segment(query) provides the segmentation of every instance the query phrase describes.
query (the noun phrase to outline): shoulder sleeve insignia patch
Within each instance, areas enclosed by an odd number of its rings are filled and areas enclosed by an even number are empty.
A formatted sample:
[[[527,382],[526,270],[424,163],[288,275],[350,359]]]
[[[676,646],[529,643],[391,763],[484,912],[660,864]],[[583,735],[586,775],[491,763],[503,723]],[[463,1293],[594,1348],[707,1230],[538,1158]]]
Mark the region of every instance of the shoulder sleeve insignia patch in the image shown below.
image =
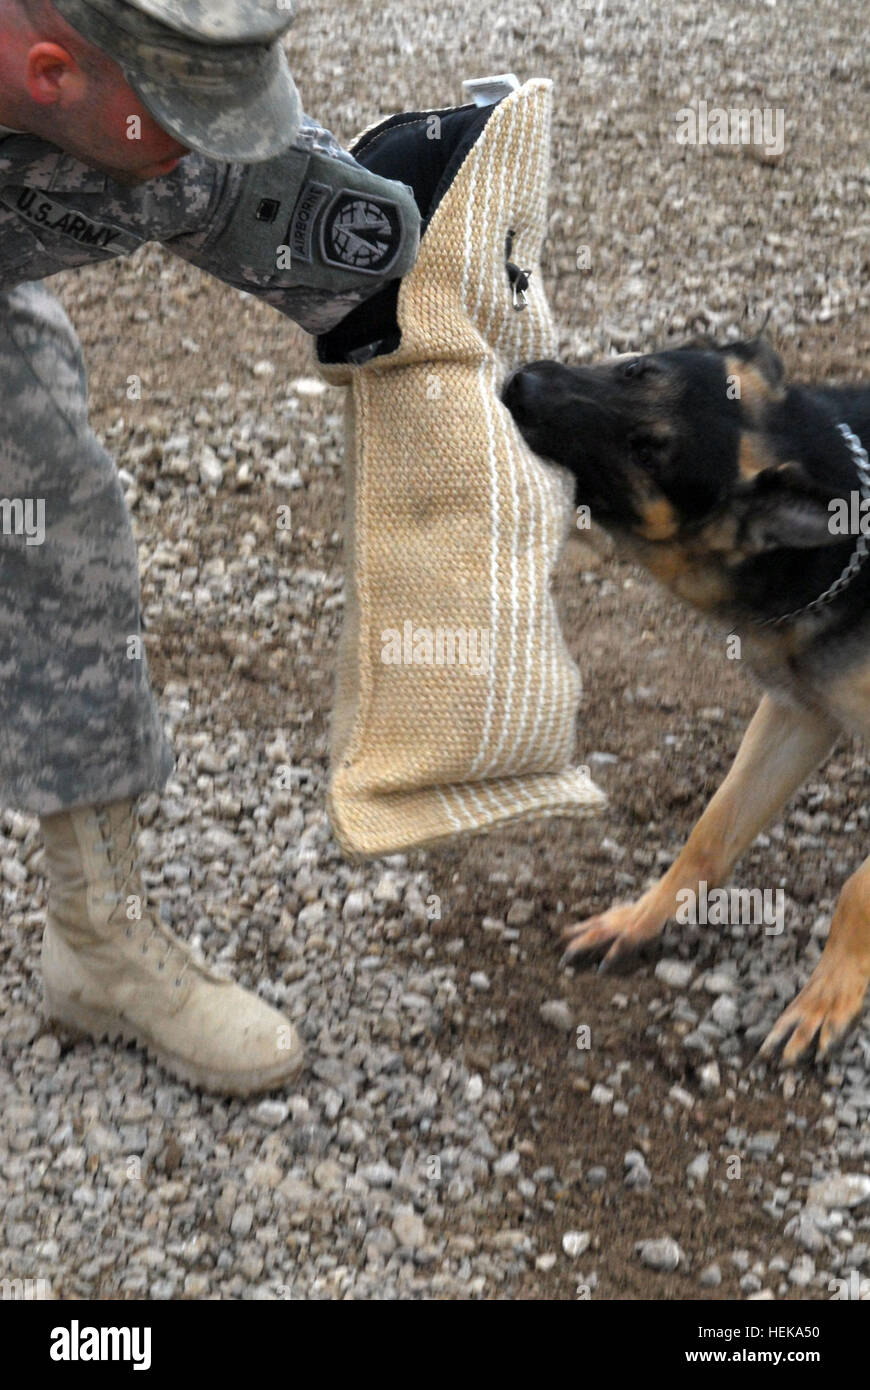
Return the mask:
[[[323,259],[328,263],[351,268],[359,272],[383,275],[395,259],[402,240],[402,224],[397,205],[388,199],[343,190],[336,196],[323,218],[321,234]]]

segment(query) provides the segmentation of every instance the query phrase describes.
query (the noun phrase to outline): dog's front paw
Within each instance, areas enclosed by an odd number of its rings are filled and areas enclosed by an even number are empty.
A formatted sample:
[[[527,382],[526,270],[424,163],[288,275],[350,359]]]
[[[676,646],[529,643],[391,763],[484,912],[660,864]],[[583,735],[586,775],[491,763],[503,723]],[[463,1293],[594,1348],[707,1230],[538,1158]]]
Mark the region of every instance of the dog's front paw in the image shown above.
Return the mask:
[[[652,913],[642,900],[631,904],[616,904],[604,913],[567,928],[562,933],[568,945],[560,964],[567,965],[604,948],[608,948],[599,967],[600,974],[606,972],[619,960],[629,956],[659,936],[667,919]]]
[[[759,1058],[774,1058],[781,1048],[781,1062],[786,1066],[811,1056],[814,1042],[816,1060],[824,1060],[857,1020],[860,1014],[867,985],[867,975],[841,960],[826,962],[823,957],[803,989],[790,1006],[781,1016],[765,1040],[759,1052]]]

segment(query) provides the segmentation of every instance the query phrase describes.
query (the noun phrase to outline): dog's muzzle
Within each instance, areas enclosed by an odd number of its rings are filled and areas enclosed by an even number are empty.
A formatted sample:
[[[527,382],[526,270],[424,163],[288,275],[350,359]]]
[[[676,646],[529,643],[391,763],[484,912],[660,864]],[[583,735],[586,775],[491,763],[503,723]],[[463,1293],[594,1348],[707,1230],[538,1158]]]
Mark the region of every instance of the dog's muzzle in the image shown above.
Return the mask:
[[[502,384],[501,399],[518,425],[533,424],[548,394],[545,369],[551,364],[543,363],[524,365],[511,372]]]

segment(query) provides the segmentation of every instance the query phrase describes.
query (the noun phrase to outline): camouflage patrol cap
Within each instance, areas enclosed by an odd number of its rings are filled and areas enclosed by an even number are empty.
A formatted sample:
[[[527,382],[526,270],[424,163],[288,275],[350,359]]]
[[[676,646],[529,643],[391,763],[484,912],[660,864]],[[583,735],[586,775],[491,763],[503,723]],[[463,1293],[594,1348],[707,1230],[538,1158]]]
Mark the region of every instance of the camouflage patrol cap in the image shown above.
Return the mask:
[[[294,143],[301,125],[301,105],[280,40],[293,21],[292,0],[53,0],[55,7],[71,26],[120,65],[130,86],[156,121],[186,147],[221,160],[255,162],[270,159]]]

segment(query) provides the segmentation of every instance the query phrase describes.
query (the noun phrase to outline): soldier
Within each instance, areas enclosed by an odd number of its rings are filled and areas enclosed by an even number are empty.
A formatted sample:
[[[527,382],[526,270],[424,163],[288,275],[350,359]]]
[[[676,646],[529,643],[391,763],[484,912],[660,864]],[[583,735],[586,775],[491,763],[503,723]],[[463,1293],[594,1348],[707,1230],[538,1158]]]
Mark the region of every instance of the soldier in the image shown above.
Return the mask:
[[[76,336],[58,301],[36,282],[62,269],[124,255],[152,239],[238,288],[261,297],[313,333],[325,333],[410,269],[417,256],[421,220],[410,188],[364,169],[302,111],[280,40],[292,21],[289,3],[261,0],[0,0],[0,470],[9,508],[44,505],[39,531],[5,527],[0,540],[0,802],[40,816],[50,890],[42,958],[48,1012],[86,1036],[134,1039],[175,1075],[207,1090],[248,1095],[286,1082],[302,1067],[302,1046],[287,1018],[198,961],[147,902],[136,860],[136,797],[163,786],[173,766],[151,689],[146,660],[128,660],[129,642],[142,632],[136,550],[115,466],[89,427],[85,370]]]

